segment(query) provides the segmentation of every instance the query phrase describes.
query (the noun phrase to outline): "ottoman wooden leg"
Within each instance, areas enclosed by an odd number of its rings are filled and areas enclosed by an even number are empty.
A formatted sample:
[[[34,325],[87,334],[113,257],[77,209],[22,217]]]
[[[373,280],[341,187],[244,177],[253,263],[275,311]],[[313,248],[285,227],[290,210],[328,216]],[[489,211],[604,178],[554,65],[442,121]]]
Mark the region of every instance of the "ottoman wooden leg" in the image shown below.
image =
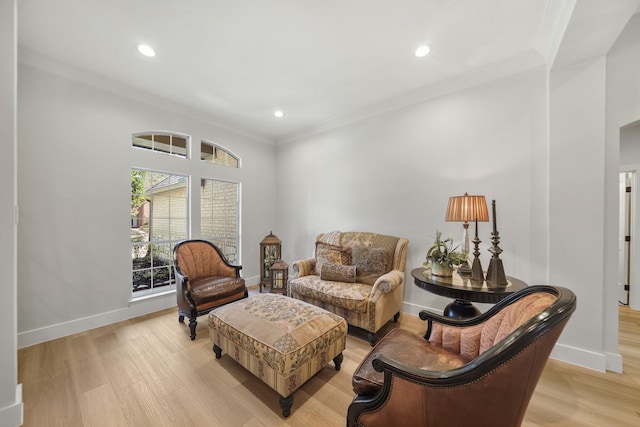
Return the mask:
[[[287,397],[285,398],[286,397],[279,396],[279,404],[282,410],[282,413],[283,417],[288,417],[290,414],[291,407],[293,402],[293,394],[292,394]]]
[[[335,370],[339,371],[341,367],[341,364],[343,360],[343,354],[341,353],[334,358],[333,359]]]
[[[221,357],[222,353],[222,349],[218,346],[215,343],[213,346],[213,351],[215,354],[216,359],[222,358]]]

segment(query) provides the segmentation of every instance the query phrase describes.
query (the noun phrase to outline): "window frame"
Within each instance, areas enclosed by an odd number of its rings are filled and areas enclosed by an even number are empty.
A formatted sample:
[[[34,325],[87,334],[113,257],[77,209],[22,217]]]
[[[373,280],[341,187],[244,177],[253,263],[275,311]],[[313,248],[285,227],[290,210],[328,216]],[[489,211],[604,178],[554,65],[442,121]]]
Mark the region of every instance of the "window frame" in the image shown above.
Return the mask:
[[[135,300],[151,296],[176,291],[176,286],[173,262],[173,248],[177,242],[191,238],[191,193],[190,189],[192,177],[188,174],[162,171],[149,168],[131,166],[131,171],[142,171],[153,174],[165,175],[167,180],[177,176],[178,184],[169,183],[167,191],[171,192],[184,187],[184,216],[172,218],[179,221],[184,220],[184,233],[178,237],[173,238],[172,234],[173,228],[171,224],[171,210],[173,206],[171,194],[167,196],[159,197],[156,203],[162,201],[168,203],[169,217],[154,216],[153,194],[148,191],[163,181],[159,181],[148,188],[143,188],[143,196],[150,197],[148,219],[149,224],[146,234],[146,239],[138,242],[134,241],[133,211],[132,216],[130,248],[132,260],[131,269],[131,299]],[[153,239],[153,223],[167,223],[169,237],[162,239]],[[155,274],[164,268],[168,269],[169,284],[157,286],[154,282]],[[135,288],[135,278],[136,274],[144,276],[146,270],[149,274],[149,288],[139,289]],[[135,260],[146,257],[150,250],[150,266],[134,269]],[[165,246],[164,254],[166,257],[161,264],[155,265],[154,261],[163,258],[159,255],[155,256],[158,247]],[[144,253],[145,257],[135,256]],[[134,196],[133,188],[130,195]],[[147,246],[146,250],[140,248]]]
[[[200,161],[215,165],[220,166],[228,167],[234,169],[241,169],[241,158],[232,151],[225,147],[219,144],[206,140],[202,139],[200,142],[200,150],[199,148],[200,156]],[[223,152],[226,156],[230,157],[235,160],[237,166],[233,166],[223,163],[219,163],[212,160],[208,160],[204,158],[202,146],[204,145],[208,146],[213,149],[213,153],[219,150]]]
[[[199,182],[201,182],[199,195],[200,199],[200,227],[199,234],[202,239],[208,240],[215,244],[219,247],[229,262],[233,264],[240,265],[241,261],[242,245],[241,232],[242,226],[241,222],[242,214],[241,216],[242,183],[238,181],[217,178],[201,177]],[[235,206],[236,212],[234,220],[236,225],[235,235],[216,235],[212,233],[212,235],[207,234],[204,228],[206,222],[203,214],[203,210],[205,198],[202,194],[206,184],[202,185],[207,181],[230,184],[236,185],[236,192]],[[227,241],[235,239],[236,251],[235,257],[228,252],[226,245],[219,245],[217,241]],[[211,222],[212,232],[214,229],[215,217],[212,217]],[[214,206],[217,200],[213,197],[211,205]]]
[[[160,153],[171,156],[180,158],[189,159],[189,155],[191,142],[191,136],[183,133],[168,131],[146,131],[132,134],[132,146],[135,148],[156,153]],[[185,145],[179,149],[179,152],[173,150],[174,145],[173,142],[174,138],[178,139],[182,139],[185,141]],[[167,143],[160,141],[156,141],[156,137],[169,137],[168,150],[160,148]],[[151,145],[146,145],[136,144],[136,139],[149,140]],[[150,139],[144,138],[148,136],[152,138]],[[158,147],[156,147],[156,142],[158,142]]]

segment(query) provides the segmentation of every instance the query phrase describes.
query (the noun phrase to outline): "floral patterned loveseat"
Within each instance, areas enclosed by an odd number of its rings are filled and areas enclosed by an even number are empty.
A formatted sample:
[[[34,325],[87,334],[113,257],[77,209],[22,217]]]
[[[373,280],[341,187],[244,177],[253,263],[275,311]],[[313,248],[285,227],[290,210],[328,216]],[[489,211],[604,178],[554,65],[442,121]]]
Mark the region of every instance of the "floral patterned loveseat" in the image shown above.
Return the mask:
[[[368,232],[334,232],[322,233],[317,236],[313,257],[297,261],[292,266],[294,275],[289,284],[290,296],[315,305],[342,317],[351,325],[368,331],[368,342],[373,346],[377,340],[376,332],[391,319],[397,322],[402,304],[408,239]]]

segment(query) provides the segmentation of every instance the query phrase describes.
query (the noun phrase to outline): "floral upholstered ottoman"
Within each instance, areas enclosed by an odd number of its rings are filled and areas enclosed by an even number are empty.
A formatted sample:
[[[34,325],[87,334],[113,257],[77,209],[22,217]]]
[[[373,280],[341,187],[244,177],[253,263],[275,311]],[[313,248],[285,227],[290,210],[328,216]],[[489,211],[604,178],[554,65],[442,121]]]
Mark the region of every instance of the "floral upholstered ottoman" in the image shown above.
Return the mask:
[[[289,416],[293,400],[293,392],[297,389],[333,359],[336,371],[340,369],[346,342],[347,324],[343,318],[313,305],[278,294],[260,294],[217,308],[209,313],[209,330],[216,358],[220,358],[224,349],[231,357],[281,395],[278,400],[284,417]]]

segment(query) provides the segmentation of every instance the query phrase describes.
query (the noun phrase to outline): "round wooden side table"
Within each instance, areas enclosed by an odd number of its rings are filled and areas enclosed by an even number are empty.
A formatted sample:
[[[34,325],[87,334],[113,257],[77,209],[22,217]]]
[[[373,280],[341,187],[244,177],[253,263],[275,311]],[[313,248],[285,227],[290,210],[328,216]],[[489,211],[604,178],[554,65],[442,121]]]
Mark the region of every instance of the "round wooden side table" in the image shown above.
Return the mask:
[[[461,277],[455,272],[448,278],[433,276],[430,269],[422,267],[411,270],[415,285],[434,294],[455,299],[444,310],[444,316],[455,318],[470,318],[481,313],[471,302],[494,304],[511,294],[527,287],[525,282],[516,278],[507,276],[507,286],[494,286],[485,282],[472,281]]]

